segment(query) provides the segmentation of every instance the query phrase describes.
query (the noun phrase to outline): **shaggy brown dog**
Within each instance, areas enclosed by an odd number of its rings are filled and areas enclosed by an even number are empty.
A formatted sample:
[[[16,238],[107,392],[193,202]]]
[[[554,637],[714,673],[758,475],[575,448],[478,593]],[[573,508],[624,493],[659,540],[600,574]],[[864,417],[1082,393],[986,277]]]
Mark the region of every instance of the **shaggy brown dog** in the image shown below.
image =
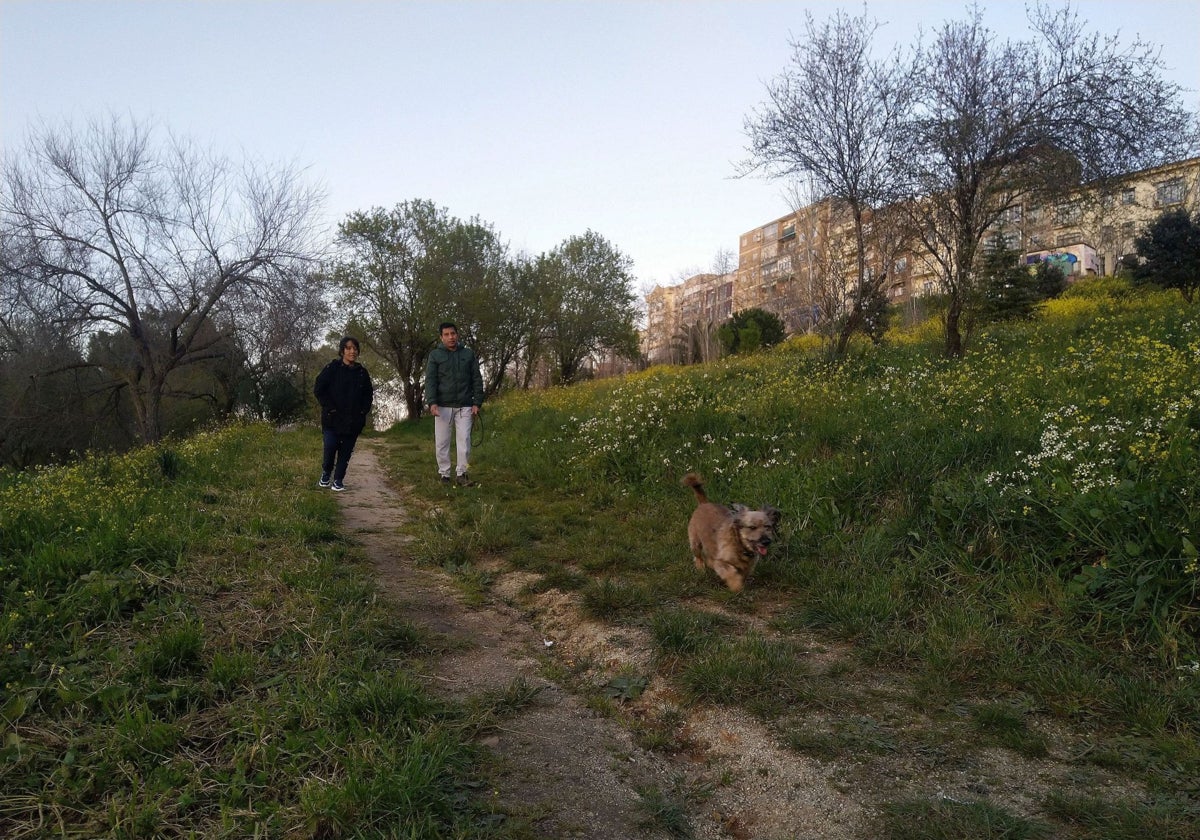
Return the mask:
[[[765,555],[774,537],[781,515],[778,510],[768,505],[759,510],[752,510],[738,503],[727,507],[709,502],[698,475],[689,472],[682,480],[682,484],[693,488],[698,504],[689,522],[688,532],[691,549],[697,568],[711,567],[731,591],[741,591],[758,558]]]

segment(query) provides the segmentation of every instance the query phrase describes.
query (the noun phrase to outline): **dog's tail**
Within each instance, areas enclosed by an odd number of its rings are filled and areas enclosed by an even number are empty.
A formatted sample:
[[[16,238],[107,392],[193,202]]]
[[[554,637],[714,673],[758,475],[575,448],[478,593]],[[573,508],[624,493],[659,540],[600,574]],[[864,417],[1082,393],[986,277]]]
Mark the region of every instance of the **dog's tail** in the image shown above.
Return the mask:
[[[687,473],[680,482],[684,485],[692,488],[699,504],[703,504],[709,501],[704,491],[702,482],[696,473]]]

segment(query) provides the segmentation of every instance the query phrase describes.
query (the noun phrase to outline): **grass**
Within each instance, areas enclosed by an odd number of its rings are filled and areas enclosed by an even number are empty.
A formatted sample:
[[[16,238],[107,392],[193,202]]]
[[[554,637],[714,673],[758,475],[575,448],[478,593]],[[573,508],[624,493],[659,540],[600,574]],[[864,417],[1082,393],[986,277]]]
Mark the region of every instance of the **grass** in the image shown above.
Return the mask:
[[[527,595],[559,590],[589,619],[648,634],[656,662],[596,679],[604,663],[558,661],[556,679],[591,693],[591,706],[629,721],[640,744],[675,752],[687,736],[679,708],[633,715],[642,692],[665,682],[669,697],[746,709],[795,750],[864,768],[905,760],[918,770],[989,748],[1019,761],[1057,761],[1081,775],[1116,774],[1130,794],[1097,802],[1085,784],[1053,792],[1030,817],[985,800],[916,795],[882,784],[875,793],[882,837],[1194,837],[1200,800],[1200,568],[1200,389],[1200,312],[1174,297],[1085,282],[1032,320],[980,332],[964,360],[943,360],[924,339],[893,335],[882,347],[859,346],[839,365],[799,344],[697,368],[657,368],[619,380],[509,396],[488,407],[487,435],[473,458],[474,488],[444,487],[435,479],[427,420],[401,425],[384,436],[387,464],[423,510],[411,523],[414,560],[451,571],[470,602],[485,603],[499,573],[524,571]],[[524,684],[458,706],[430,698],[413,675],[438,651],[380,601],[366,566],[335,527],[333,499],[311,488],[316,435],[235,427],[127,454],[0,478],[0,834],[131,837],[356,836],[500,838],[520,829],[479,799],[473,738],[533,698]],[[783,509],[781,536],[745,591],[735,595],[690,561],[684,527],[694,502],[678,478],[697,470],[714,498]],[[643,791],[649,824],[683,837],[695,792]],[[1053,732],[1086,733],[1064,748]]]
[[[1053,828],[1045,823],[1017,817],[983,803],[944,800],[932,802],[920,801],[891,804],[884,809],[883,824],[880,836],[889,840],[985,840],[1048,840],[1055,836]]]
[[[893,335],[880,347],[860,345],[840,364],[797,343],[758,355],[689,368],[654,368],[634,376],[535,393],[512,393],[488,408],[487,436],[472,458],[477,489],[445,493],[434,487],[426,421],[401,425],[386,435],[396,476],[427,475],[415,487],[438,511],[426,533],[431,563],[451,551],[463,567],[511,568],[537,574],[525,592],[562,591],[593,619],[648,631],[657,650],[659,678],[693,701],[740,705],[774,726],[798,749],[839,756],[1002,749],[1025,761],[1061,755],[1042,723],[1090,732],[1095,745],[1071,761],[1081,767],[1107,765],[1163,798],[1156,804],[1124,802],[1134,821],[1165,807],[1173,820],[1192,814],[1200,796],[1182,777],[1199,776],[1200,662],[1200,503],[1200,310],[1169,294],[1131,290],[1116,281],[1085,281],[1028,321],[998,325],[978,332],[963,360],[940,358],[936,338]],[[735,596],[691,563],[684,534],[693,499],[678,481],[688,471],[700,472],[713,499],[773,504],[785,512],[780,538],[746,590]],[[971,805],[927,801],[924,811],[898,807],[894,821],[920,823],[918,836],[1040,836],[1048,823],[1069,836],[1103,837],[1108,829],[1071,823],[1055,812],[1031,821]],[[813,641],[842,646],[853,653],[817,668],[808,668]],[[664,743],[671,726],[641,725],[648,743]],[[829,725],[805,734],[805,714],[826,716]],[[900,704],[907,727],[878,711]],[[900,676],[882,694],[877,687],[883,674]]]
[[[457,707],[431,697],[414,675],[430,652],[417,629],[395,617],[376,591],[367,568],[335,528],[335,502],[311,487],[316,434],[277,434],[263,427],[235,427],[123,455],[88,457],[73,465],[7,476],[0,489],[0,546],[3,611],[0,621],[0,728],[0,836],[199,837],[286,836],[444,838],[504,838],[504,820],[474,796],[475,737],[528,695],[518,688],[483,705]]]

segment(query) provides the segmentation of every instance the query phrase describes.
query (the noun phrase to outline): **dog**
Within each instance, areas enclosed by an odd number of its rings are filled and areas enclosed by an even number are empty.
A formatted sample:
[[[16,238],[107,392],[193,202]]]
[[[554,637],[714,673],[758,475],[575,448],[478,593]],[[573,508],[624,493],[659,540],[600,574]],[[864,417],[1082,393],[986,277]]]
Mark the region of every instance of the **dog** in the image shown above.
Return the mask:
[[[690,519],[688,529],[689,541],[696,568],[710,567],[732,592],[738,592],[742,590],[758,559],[766,555],[769,547],[775,538],[776,529],[781,517],[781,512],[769,505],[755,511],[737,503],[727,507],[710,502],[705,494],[701,480],[695,473],[688,473],[682,480],[682,485],[693,488],[697,501],[697,507]]]

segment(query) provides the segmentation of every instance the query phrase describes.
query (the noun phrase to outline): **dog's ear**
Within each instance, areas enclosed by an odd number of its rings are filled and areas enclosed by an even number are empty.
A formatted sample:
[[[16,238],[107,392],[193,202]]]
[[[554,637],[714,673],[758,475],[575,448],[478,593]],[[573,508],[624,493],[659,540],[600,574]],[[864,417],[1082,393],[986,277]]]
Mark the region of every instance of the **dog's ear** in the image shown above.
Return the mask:
[[[750,509],[739,503],[730,503],[729,508],[735,520],[740,524],[742,520],[743,515],[749,511]]]
[[[773,527],[778,525],[781,519],[781,512],[777,509],[770,505],[765,505],[762,511],[767,514]]]

